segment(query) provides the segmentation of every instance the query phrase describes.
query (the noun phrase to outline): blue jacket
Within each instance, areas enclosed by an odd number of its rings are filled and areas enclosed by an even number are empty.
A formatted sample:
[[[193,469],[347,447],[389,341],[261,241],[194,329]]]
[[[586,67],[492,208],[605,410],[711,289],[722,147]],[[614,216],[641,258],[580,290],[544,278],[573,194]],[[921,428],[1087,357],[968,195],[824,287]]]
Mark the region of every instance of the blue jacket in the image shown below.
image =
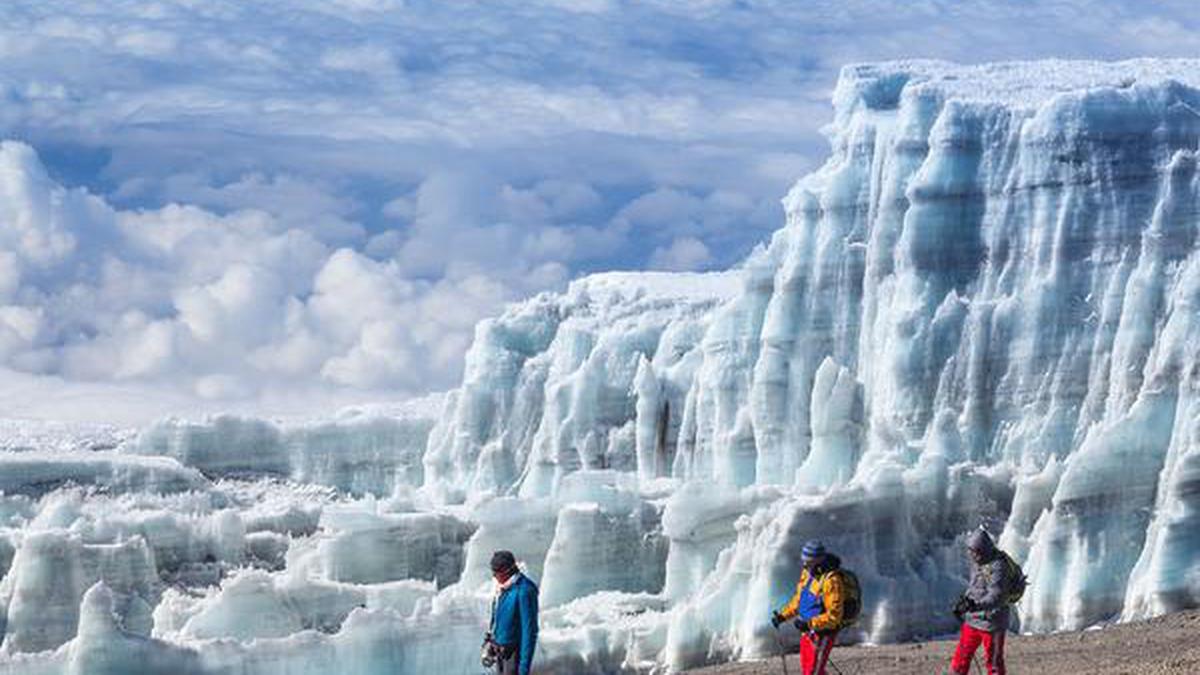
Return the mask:
[[[801,594],[797,615],[804,620],[810,620],[820,615],[824,612],[824,605],[821,596],[816,594],[812,591],[811,586],[806,586]]]
[[[538,630],[538,587],[523,574],[518,573],[519,577],[496,601],[492,629],[493,640],[503,646],[517,647],[519,656],[518,675],[529,675],[536,645]]]
[[[842,628],[845,608],[846,590],[843,575],[835,572],[841,568],[841,561],[836,555],[829,555],[826,562],[820,569],[802,570],[795,594],[780,613],[783,618],[790,619],[797,616],[809,622],[810,628],[815,631],[834,631]]]
[[[807,570],[801,572],[801,578],[797,585],[795,593],[792,598],[781,611],[781,615],[786,619],[798,617],[807,621],[821,615],[824,611],[824,604],[821,592],[821,577],[810,575]]]

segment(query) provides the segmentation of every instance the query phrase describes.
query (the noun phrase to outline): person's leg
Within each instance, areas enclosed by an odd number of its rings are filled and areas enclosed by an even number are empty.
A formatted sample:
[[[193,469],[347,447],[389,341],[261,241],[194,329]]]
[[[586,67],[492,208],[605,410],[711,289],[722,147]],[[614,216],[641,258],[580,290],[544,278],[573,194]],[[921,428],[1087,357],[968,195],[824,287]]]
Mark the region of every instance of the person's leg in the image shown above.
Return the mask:
[[[836,633],[820,634],[815,641],[815,662],[812,675],[826,675],[826,669],[830,658],[830,654],[836,641]]]
[[[951,671],[956,675],[968,675],[971,660],[985,633],[977,630],[964,623],[961,627],[959,640],[951,662]]]
[[[983,643],[988,675],[1005,675],[1006,671],[1004,656],[1004,648],[1006,636],[1006,631],[1001,630],[991,633],[986,633],[983,638]]]
[[[517,675],[519,666],[519,657],[516,650],[512,650],[508,656],[499,658],[496,665],[498,675]]]
[[[817,653],[816,646],[811,633],[805,633],[801,635],[800,644],[800,662],[802,675],[814,675],[814,671]]]

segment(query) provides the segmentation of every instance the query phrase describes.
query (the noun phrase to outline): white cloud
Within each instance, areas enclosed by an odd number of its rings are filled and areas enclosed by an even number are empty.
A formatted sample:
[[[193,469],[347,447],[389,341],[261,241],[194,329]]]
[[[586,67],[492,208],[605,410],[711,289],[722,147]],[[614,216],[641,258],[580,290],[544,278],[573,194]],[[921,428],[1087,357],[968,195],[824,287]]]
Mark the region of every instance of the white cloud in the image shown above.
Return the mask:
[[[661,247],[655,250],[650,259],[650,268],[670,271],[697,271],[706,268],[712,261],[712,257],[707,246],[701,241],[692,237],[682,237],[674,240],[669,247]]]
[[[618,8],[618,3],[614,0],[537,0],[535,1],[546,6],[572,12],[590,14],[600,14],[612,11]]]
[[[702,206],[700,199],[676,189],[662,188],[641,196],[622,209],[618,216],[627,220],[639,227],[669,227],[682,221],[686,221],[695,217],[700,213]]]
[[[310,233],[261,212],[240,211],[222,216],[198,208],[173,206],[135,212],[116,210],[80,189],[66,189],[51,181],[29,146],[11,142],[0,145],[0,234],[7,243],[2,264],[4,296],[0,308],[0,366],[88,381],[136,380],[168,386],[207,400],[274,395],[298,386],[412,392],[453,383],[474,324],[523,292],[564,283],[567,268],[553,262],[510,260],[502,271],[521,281],[506,283],[478,273],[449,273],[436,281],[409,278],[397,261],[377,261],[351,248],[330,249]],[[53,278],[36,275],[42,268],[55,270]],[[86,249],[75,243],[88,238]],[[425,194],[437,193],[437,182]]]
[[[39,396],[63,397],[63,387],[109,393],[147,410],[221,399],[287,402],[287,406],[382,391],[396,396],[455,383],[473,323],[509,302],[591,270],[619,268],[705,269],[733,264],[782,222],[778,200],[800,171],[814,167],[826,147],[818,129],[829,119],[828,94],[839,66],[848,61],[920,56],[972,61],[1055,56],[1109,58],[1194,53],[1199,25],[1191,2],[929,0],[902,4],[880,0],[658,0],[630,3],[603,0],[464,3],[387,0],[283,0],[158,3],[15,0],[0,7],[0,138],[25,142],[0,146],[0,369]],[[146,397],[142,385],[173,394]],[[26,377],[45,378],[47,387],[31,387]]]
[[[152,30],[133,30],[119,35],[117,39],[116,46],[122,50],[135,55],[145,57],[165,57],[175,50],[178,41],[175,35],[164,31]]]
[[[338,47],[325,50],[322,54],[320,62],[325,67],[331,70],[353,72],[383,76],[394,75],[396,71],[395,61],[390,51],[380,45],[361,45],[349,47]]]

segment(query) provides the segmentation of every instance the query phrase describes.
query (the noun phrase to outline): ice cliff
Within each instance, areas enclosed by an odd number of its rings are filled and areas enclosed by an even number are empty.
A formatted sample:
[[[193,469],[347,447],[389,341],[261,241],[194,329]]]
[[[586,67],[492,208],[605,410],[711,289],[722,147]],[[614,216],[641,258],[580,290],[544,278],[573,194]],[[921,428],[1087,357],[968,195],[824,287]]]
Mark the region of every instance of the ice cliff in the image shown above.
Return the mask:
[[[610,274],[579,280],[565,294],[538,296],[478,326],[461,385],[434,420],[380,421],[289,429],[237,418],[159,424],[112,451],[11,453],[0,504],[1,672],[118,672],[125,652],[146,672],[326,673],[471,672],[487,605],[486,558],[495,547],[512,548],[542,589],[542,672],[659,671],[771,651],[766,617],[794,584],[801,542],[820,537],[859,573],[865,592],[864,617],[851,637],[882,642],[936,634],[954,627],[947,610],[964,581],[963,534],[984,522],[1024,565],[1033,583],[1019,607],[1022,630],[1047,631],[1140,617],[1200,604],[1200,187],[1200,61],[1142,61],[1111,63],[1053,61],[967,66],[921,61],[848,66],[835,90],[830,159],[787,193],[787,223],[736,271],[717,275]]]

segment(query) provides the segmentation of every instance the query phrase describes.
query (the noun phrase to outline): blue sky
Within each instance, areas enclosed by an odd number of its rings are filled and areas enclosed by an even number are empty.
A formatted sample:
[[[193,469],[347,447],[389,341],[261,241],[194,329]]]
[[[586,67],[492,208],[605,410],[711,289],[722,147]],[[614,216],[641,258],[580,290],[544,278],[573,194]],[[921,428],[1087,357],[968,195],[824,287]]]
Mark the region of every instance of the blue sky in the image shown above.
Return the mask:
[[[1195,56],[1200,50],[1194,7],[1188,2],[795,1],[547,0],[514,3],[399,0],[180,0],[173,2],[9,0],[0,7],[0,137],[0,194],[0,393],[33,389],[49,400],[74,387],[146,388],[170,393],[172,404],[303,408],[359,398],[399,397],[454,386],[474,323],[509,303],[591,271],[614,269],[704,270],[730,267],[783,222],[779,199],[793,180],[822,161],[829,95],[841,64],[917,56],[976,62],[1007,59]],[[44,416],[47,406],[29,403],[24,412]]]

